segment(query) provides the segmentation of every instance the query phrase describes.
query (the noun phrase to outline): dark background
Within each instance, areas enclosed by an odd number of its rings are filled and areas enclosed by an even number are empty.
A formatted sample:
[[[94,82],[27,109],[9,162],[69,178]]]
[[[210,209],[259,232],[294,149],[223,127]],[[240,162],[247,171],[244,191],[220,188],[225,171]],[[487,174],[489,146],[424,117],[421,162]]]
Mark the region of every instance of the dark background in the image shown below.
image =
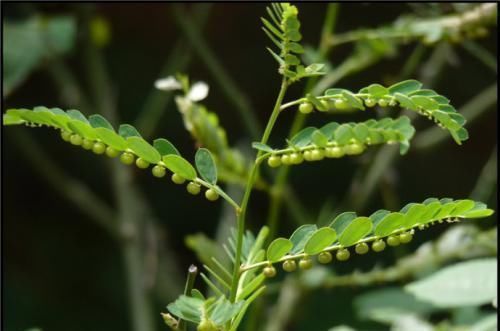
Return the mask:
[[[129,330],[127,298],[121,256],[113,240],[32,170],[38,166],[27,161],[9,133],[15,130],[27,131],[42,147],[42,152],[48,155],[69,174],[87,183],[103,199],[114,205],[107,162],[116,162],[76,149],[45,129],[29,130],[23,127],[2,128],[2,150],[3,300],[4,314],[2,323],[6,330],[15,331],[37,326],[45,331],[72,330]],[[184,37],[173,21],[170,4],[98,4],[94,9],[110,23],[112,38],[103,51],[118,99],[120,122],[132,123],[175,43]],[[259,17],[265,14],[265,5],[260,3],[244,4],[225,3],[213,5],[203,34],[220,61],[250,100],[262,126],[266,123],[279,88],[276,64],[264,48],[270,44],[261,30]],[[451,139],[426,153],[410,151],[406,157],[397,157],[396,191],[401,206],[411,201],[422,201],[429,196],[463,198],[469,195],[482,168],[496,144],[497,126],[496,105],[468,127],[470,138],[463,146],[457,146]],[[184,193],[184,189],[159,180],[137,170],[134,178],[149,199],[163,231],[169,234],[167,245],[175,254],[182,271],[197,258],[184,246],[183,236],[201,231],[213,236],[223,202],[212,204]],[[290,177],[299,198],[313,216],[317,214],[326,198],[341,201],[360,162],[357,157],[295,167]],[[447,66],[435,81],[434,89],[449,98],[457,108],[496,80],[496,74],[460,47],[455,45],[456,62]],[[353,296],[362,289],[315,292],[303,309],[297,330],[323,330],[330,326],[343,323],[357,325],[350,304]],[[250,139],[238,115],[226,98],[201,60],[195,54],[185,72],[194,80],[205,80],[211,87],[209,97],[203,102],[218,115],[232,145],[250,143]],[[3,102],[3,108],[45,106],[67,108],[61,101],[59,91],[42,65]],[[415,8],[399,4],[341,4],[337,32],[364,27],[373,27],[389,23],[404,12],[410,12]],[[414,45],[402,46],[397,57],[384,60],[367,70],[342,80],[339,85],[353,90],[397,76]],[[181,123],[181,117],[172,101],[165,110],[154,136],[167,138],[175,142],[184,155],[194,155],[194,144]],[[326,4],[298,4],[305,44],[317,45]],[[19,19],[34,11],[47,14],[74,14],[79,10],[75,4],[2,4],[4,18]],[[404,252],[410,252],[423,241],[435,237],[445,229],[445,225],[432,228],[410,245],[381,254],[378,261],[387,265]],[[65,60],[86,89],[93,83],[86,79],[79,42]],[[264,195],[258,194],[252,199],[250,228],[257,228],[264,223],[267,206]],[[271,139],[271,146],[281,146],[293,119],[291,111],[281,117]],[[373,265],[373,255],[355,259],[338,271],[344,274],[357,268],[366,269]],[[495,26],[494,32],[478,42],[496,55],[497,35]],[[335,65],[349,54],[349,45],[335,50],[328,59]],[[380,195],[377,191],[365,211],[366,215],[382,207]],[[289,235],[294,227],[286,213],[280,222],[282,235]],[[322,114],[314,114],[309,122],[314,125],[329,121]],[[166,302],[155,300],[154,312],[165,311]],[[291,100],[300,96],[301,88],[294,88],[286,99]],[[364,117],[343,115],[338,120],[357,120]],[[421,121],[416,129],[425,128],[430,125]],[[495,209],[495,194],[488,203]],[[483,225],[493,224],[494,219],[488,219]],[[321,310],[320,319],[314,309]],[[162,322],[158,315],[159,330]]]

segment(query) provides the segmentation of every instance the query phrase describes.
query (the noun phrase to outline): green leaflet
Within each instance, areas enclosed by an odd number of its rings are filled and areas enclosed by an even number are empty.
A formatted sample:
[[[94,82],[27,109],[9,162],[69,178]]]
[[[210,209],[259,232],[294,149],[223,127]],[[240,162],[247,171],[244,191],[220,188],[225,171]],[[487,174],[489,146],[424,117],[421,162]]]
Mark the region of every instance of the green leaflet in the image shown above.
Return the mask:
[[[67,124],[68,128],[83,137],[90,140],[94,140],[97,139],[97,132],[90,125],[85,122],[77,120],[71,120],[67,122]]]
[[[363,238],[371,232],[373,226],[371,220],[367,217],[357,217],[350,222],[339,237],[339,242],[342,246],[347,247],[351,246],[357,243],[361,239]]]
[[[161,156],[159,152],[152,146],[142,138],[137,136],[131,136],[126,139],[128,148],[134,152],[138,156],[150,163],[155,164],[159,163],[161,160]]]
[[[201,177],[205,180],[213,185],[215,185],[217,181],[217,169],[213,158],[209,150],[204,148],[199,148],[195,155],[195,161],[196,167]]]
[[[271,262],[275,262],[279,260],[284,256],[292,249],[293,245],[293,244],[289,239],[283,238],[278,238],[274,240],[273,240],[269,246],[266,253],[267,259]]]
[[[307,241],[304,247],[304,253],[312,255],[317,254],[330,245],[334,242],[337,237],[335,230],[329,227],[324,227],[315,231],[310,237]]]
[[[119,135],[125,138],[125,139],[129,137],[138,137],[142,138],[142,137],[135,127],[129,124],[121,124],[118,131]]]
[[[306,243],[313,234],[317,229],[317,226],[314,224],[304,224],[295,230],[291,236],[290,239],[294,247],[290,250],[292,254],[296,254],[302,252]]]
[[[88,119],[90,124],[93,128],[105,128],[109,130],[114,132],[114,129],[110,123],[102,116],[98,114],[93,114],[95,115],[90,115]]]
[[[94,129],[96,133],[98,138],[107,145],[108,145],[117,150],[118,151],[124,151],[128,147],[127,143],[124,138],[117,134],[116,132],[105,127],[97,127]],[[92,124],[92,121],[89,122]]]
[[[197,176],[196,171],[190,163],[179,155],[169,154],[170,155],[163,156],[162,160],[166,167],[171,171],[175,173],[188,180],[195,180]]]
[[[153,147],[159,152],[161,156],[170,155],[168,154],[180,155],[179,151],[176,148],[171,142],[164,138],[160,138],[153,141]]]

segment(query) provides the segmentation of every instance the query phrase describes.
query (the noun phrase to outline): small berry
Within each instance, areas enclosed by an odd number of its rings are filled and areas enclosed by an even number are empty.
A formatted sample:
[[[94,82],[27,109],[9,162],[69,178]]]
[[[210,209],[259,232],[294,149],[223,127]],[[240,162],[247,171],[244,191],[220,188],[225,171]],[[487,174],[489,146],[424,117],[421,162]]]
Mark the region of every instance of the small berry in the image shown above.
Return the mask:
[[[163,166],[155,165],[152,170],[153,177],[154,176],[158,178],[161,178],[165,176],[166,172],[165,168]]]
[[[376,102],[374,99],[368,98],[365,100],[365,104],[367,107],[371,107],[375,106]]]
[[[301,164],[303,161],[303,157],[301,153],[297,153],[295,152],[290,154],[290,162],[293,164]]]
[[[346,101],[342,99],[336,99],[335,102],[335,107],[340,110],[344,110],[348,108],[348,105]]]
[[[135,161],[137,167],[141,169],[144,169],[148,168],[149,164],[149,162],[148,162],[143,159],[139,157],[139,158],[136,159],[136,163]]]
[[[341,261],[345,261],[349,259],[350,255],[350,254],[349,250],[345,249],[339,249],[336,254],[336,256],[337,260]]]
[[[276,276],[276,270],[272,265],[268,265],[270,266],[266,266],[263,270],[263,274],[268,278],[271,278]]]
[[[399,239],[401,243],[408,243],[412,240],[412,236],[413,237],[411,233],[407,232],[400,234]]]
[[[77,134],[72,134],[70,138],[70,143],[73,145],[79,146],[80,145],[84,142],[83,141],[82,137]]]
[[[331,253],[329,252],[321,252],[318,256],[318,262],[322,264],[326,264],[331,262],[333,258]]]
[[[193,182],[189,182],[191,183],[188,183],[187,187],[186,187],[188,192],[191,194],[196,195],[200,193],[201,186],[198,184]]]
[[[390,246],[394,247],[399,245],[400,243],[400,241],[398,237],[394,236],[389,236],[387,239],[387,244]]]
[[[216,201],[219,197],[219,195],[215,190],[211,189],[207,189],[209,190],[205,191],[205,197],[210,201]]]
[[[130,165],[134,162],[135,158],[133,154],[128,152],[125,152],[121,154],[120,159],[121,162],[126,165]]]
[[[92,148],[94,143],[93,141],[88,139],[84,139],[82,143],[82,147],[87,150],[93,149]]]
[[[117,157],[119,155],[119,151],[118,151],[115,149],[109,146],[108,146],[105,151],[107,156],[111,158]]]
[[[313,108],[312,104],[310,103],[303,103],[299,105],[299,111],[304,114],[307,114],[312,112]]]
[[[185,179],[181,176],[175,173],[173,173],[171,177],[172,182],[174,182],[176,184],[183,184],[185,181]]]
[[[305,161],[310,161],[314,160],[312,158],[312,152],[309,150],[307,150],[303,152],[303,156]]]
[[[325,156],[325,151],[322,149],[315,149],[311,151],[311,158],[313,161],[317,161],[322,160]]]
[[[389,102],[389,106],[393,107],[397,105],[397,101],[395,99],[391,99]]]
[[[344,154],[344,153],[343,149],[337,146],[332,146],[334,147],[327,147],[325,150],[325,156],[329,158],[339,158],[343,156]]]
[[[355,246],[355,252],[360,255],[365,254],[369,251],[369,246],[365,243],[360,243]]]
[[[296,270],[297,266],[296,262],[293,260],[286,260],[285,262],[284,260],[282,267],[284,271],[288,272],[292,272]]]
[[[218,329],[217,325],[211,320],[207,319],[205,319],[201,321],[201,322],[197,327],[197,331],[217,331]]]
[[[354,143],[344,146],[344,150],[347,155],[354,155],[361,154],[364,150],[365,149],[364,145],[357,143]]]
[[[277,167],[281,165],[281,158],[278,156],[274,155],[270,157],[269,157],[267,161],[269,166],[274,168]]]
[[[100,142],[95,142],[92,148],[92,151],[96,154],[102,154],[104,153],[106,149],[106,145]]]
[[[386,246],[385,242],[383,240],[379,239],[379,240],[374,241],[372,245],[372,250],[376,252],[380,252],[384,250]]]
[[[326,112],[327,111],[330,109],[330,103],[326,100],[320,100],[321,105],[322,105],[321,109],[317,109],[320,111]]]
[[[299,262],[299,268],[303,270],[307,270],[312,268],[313,264],[311,258],[307,257],[303,257]]]
[[[382,107],[387,107],[389,103],[386,99],[379,99],[378,101],[378,105]]]
[[[291,164],[291,160],[289,155],[287,154],[285,154],[281,156],[281,163],[284,165],[289,165]]]
[[[72,134],[70,132],[66,131],[62,130],[64,131],[61,131],[61,138],[65,141],[69,142],[70,140],[70,138]]]

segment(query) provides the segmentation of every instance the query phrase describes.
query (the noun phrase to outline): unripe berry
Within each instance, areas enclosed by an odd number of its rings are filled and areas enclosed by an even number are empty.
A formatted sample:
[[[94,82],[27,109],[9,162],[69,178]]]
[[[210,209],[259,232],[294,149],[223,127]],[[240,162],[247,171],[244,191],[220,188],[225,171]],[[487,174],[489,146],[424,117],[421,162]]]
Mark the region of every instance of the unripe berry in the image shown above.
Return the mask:
[[[344,145],[344,150],[347,155],[354,155],[361,154],[364,150],[365,149],[364,145],[357,143],[352,143],[345,146]]]
[[[375,106],[376,102],[374,99],[368,98],[365,100],[365,104],[367,107],[371,107]]]
[[[161,178],[165,176],[166,172],[165,168],[163,166],[155,165],[152,170],[153,177],[154,176],[158,178]]]
[[[148,162],[143,159],[139,157],[139,158],[136,159],[136,163],[135,161],[137,167],[141,169],[144,169],[148,168],[149,164],[149,162]]]
[[[266,266],[263,270],[264,277],[271,278],[276,276],[276,270],[272,265],[268,265],[270,266]]]
[[[282,267],[284,271],[288,272],[292,272],[296,270],[297,266],[296,262],[293,260],[286,260],[285,262],[284,260]]]
[[[382,107],[387,107],[389,103],[386,99],[379,99],[378,101],[378,105]]]
[[[215,201],[219,198],[219,194],[214,190],[212,189],[207,189],[209,190],[205,191],[205,196],[207,200],[211,201]]]
[[[326,264],[331,262],[333,258],[331,253],[329,252],[321,252],[318,256],[318,262],[322,264]]]
[[[369,251],[369,246],[365,243],[360,243],[355,246],[355,252],[360,255],[365,254]]]
[[[187,191],[191,194],[196,195],[200,193],[201,186],[198,184],[193,182],[189,182],[191,183],[188,183],[187,188],[186,186]]]
[[[326,100],[320,100],[321,106],[322,104],[322,109],[317,109],[320,111],[326,112],[327,111],[330,109],[330,103]]]
[[[407,232],[400,234],[399,239],[401,243],[409,243],[412,239],[412,234],[408,232]]]
[[[95,142],[92,148],[92,151],[96,154],[103,154],[105,151],[106,147],[107,146],[100,142]]]
[[[304,114],[307,114],[312,112],[313,108],[312,104],[307,102],[299,105],[299,111]]]
[[[69,142],[70,140],[70,138],[72,134],[70,132],[66,131],[62,130],[64,131],[61,131],[61,137],[64,141]]]
[[[274,155],[270,157],[269,157],[267,161],[269,166],[274,168],[277,167],[281,165],[281,158],[278,156]]]
[[[117,157],[119,155],[119,151],[118,151],[115,149],[109,146],[106,149],[106,155],[111,158]]]
[[[372,250],[376,252],[380,252],[384,250],[386,246],[385,242],[381,239],[374,241],[372,245]]]
[[[314,161],[318,161],[323,159],[325,155],[325,151],[322,149],[315,149],[311,151],[311,159]]]
[[[185,179],[181,176],[175,173],[173,174],[172,174],[171,178],[172,182],[174,182],[176,184],[183,184],[185,181]]]
[[[339,249],[336,254],[336,256],[337,260],[341,261],[345,261],[349,259],[350,255],[350,251],[344,248],[343,249]]]
[[[218,329],[216,325],[213,321],[205,319],[206,320],[201,321],[201,322],[197,327],[197,331],[217,331]]]
[[[310,161],[314,160],[312,158],[312,152],[309,150],[307,150],[303,152],[303,156],[305,161]]]
[[[311,258],[307,257],[303,257],[299,262],[299,268],[303,270],[306,270],[311,269],[313,264]]]
[[[83,141],[82,137],[77,134],[74,134],[70,136],[70,143],[73,145],[79,146],[80,145],[84,142]]]
[[[290,162],[293,164],[301,164],[303,161],[303,157],[301,153],[297,153],[295,152],[290,154]]]
[[[84,139],[82,143],[82,147],[87,150],[93,149],[92,148],[94,143],[93,141],[88,139]]]
[[[128,152],[125,152],[121,154],[120,159],[121,162],[126,165],[130,165],[134,162],[135,158],[133,154]]]
[[[398,237],[394,236],[389,236],[387,239],[387,244],[390,246],[394,247],[399,245],[400,243],[400,241]]]
[[[335,102],[335,107],[340,110],[344,110],[348,108],[349,107],[346,101],[342,99],[336,99]]]
[[[344,153],[343,149],[337,146],[332,146],[334,147],[327,147],[325,150],[325,156],[329,158],[339,158],[343,156],[344,154]]]
[[[289,165],[291,164],[291,160],[289,155],[287,154],[285,154],[281,156],[281,163],[284,165]]]

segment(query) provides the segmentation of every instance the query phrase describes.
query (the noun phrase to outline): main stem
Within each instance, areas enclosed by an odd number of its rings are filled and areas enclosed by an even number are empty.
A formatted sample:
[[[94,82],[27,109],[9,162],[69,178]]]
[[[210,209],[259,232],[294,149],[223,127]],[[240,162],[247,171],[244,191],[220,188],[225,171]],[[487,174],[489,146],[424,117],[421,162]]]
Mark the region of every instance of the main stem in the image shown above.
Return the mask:
[[[237,215],[237,239],[233,275],[231,286],[230,299],[231,302],[235,302],[238,288],[239,279],[241,275],[240,266],[241,254],[242,250],[247,207],[253,187],[257,178],[260,162],[259,158],[263,152],[259,150],[249,175],[244,194],[240,207],[239,213]],[[268,140],[279,114],[281,105],[287,89],[289,85],[284,77],[281,84],[280,91],[273,110],[262,137],[260,142],[265,145]]]

